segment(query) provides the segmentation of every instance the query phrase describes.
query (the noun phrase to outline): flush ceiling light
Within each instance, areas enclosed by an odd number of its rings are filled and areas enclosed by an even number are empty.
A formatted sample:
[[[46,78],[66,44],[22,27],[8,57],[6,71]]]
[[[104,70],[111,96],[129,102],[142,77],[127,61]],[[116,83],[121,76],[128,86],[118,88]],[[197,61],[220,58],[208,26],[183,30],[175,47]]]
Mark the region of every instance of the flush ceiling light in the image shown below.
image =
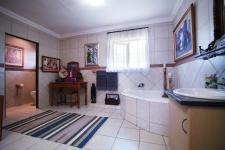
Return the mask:
[[[92,6],[99,6],[103,4],[104,2],[104,0],[87,0],[88,4],[90,4]]]

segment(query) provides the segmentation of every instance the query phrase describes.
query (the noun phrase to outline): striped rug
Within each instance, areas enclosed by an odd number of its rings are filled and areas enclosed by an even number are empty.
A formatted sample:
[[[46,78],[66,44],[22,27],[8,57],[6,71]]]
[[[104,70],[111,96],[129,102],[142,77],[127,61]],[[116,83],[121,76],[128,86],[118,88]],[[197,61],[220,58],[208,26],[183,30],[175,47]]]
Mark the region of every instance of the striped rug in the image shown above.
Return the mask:
[[[70,113],[54,111],[49,110],[19,121],[11,124],[4,127],[4,129],[15,132],[20,133],[34,137],[41,138],[47,140],[64,144],[76,147],[81,148],[88,142],[95,133],[108,118],[106,117],[88,116],[74,113]]]

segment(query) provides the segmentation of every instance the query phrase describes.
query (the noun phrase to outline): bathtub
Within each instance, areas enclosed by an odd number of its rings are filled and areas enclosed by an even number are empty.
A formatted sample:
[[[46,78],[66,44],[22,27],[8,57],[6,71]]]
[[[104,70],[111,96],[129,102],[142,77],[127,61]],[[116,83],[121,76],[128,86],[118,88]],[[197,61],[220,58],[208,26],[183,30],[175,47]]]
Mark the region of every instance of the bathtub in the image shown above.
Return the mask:
[[[168,99],[166,98],[162,98],[162,96],[163,92],[159,90],[128,90],[130,89],[123,91],[120,96],[121,102],[121,109],[124,119],[134,124],[139,127],[148,131],[162,135],[168,136],[168,116],[169,112],[168,103]]]

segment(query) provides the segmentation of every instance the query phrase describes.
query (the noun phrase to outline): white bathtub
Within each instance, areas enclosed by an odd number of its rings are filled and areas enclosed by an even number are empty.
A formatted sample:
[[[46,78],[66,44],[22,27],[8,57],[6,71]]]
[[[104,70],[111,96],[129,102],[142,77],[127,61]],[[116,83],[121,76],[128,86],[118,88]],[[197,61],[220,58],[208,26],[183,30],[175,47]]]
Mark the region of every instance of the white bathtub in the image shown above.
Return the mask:
[[[139,127],[151,132],[167,136],[168,134],[168,116],[169,112],[168,103],[168,99],[166,98],[162,98],[162,96],[163,92],[158,90],[126,90],[122,92],[120,96],[121,100],[121,108],[123,115],[124,119],[134,124]]]

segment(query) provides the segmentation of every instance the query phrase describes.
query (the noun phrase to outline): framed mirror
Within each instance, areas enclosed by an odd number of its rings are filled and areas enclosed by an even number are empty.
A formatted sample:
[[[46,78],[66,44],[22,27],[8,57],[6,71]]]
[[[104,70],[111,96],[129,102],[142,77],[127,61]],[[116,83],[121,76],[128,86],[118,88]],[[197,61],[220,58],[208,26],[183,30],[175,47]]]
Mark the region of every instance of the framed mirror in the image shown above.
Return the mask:
[[[72,78],[76,79],[77,78],[80,71],[79,70],[79,63],[77,62],[71,61],[73,62],[69,62],[67,65],[67,69],[69,73],[69,77]]]
[[[214,40],[216,40],[220,38],[225,32],[225,0],[214,0],[213,3],[214,1],[213,6],[213,10],[214,26]]]

